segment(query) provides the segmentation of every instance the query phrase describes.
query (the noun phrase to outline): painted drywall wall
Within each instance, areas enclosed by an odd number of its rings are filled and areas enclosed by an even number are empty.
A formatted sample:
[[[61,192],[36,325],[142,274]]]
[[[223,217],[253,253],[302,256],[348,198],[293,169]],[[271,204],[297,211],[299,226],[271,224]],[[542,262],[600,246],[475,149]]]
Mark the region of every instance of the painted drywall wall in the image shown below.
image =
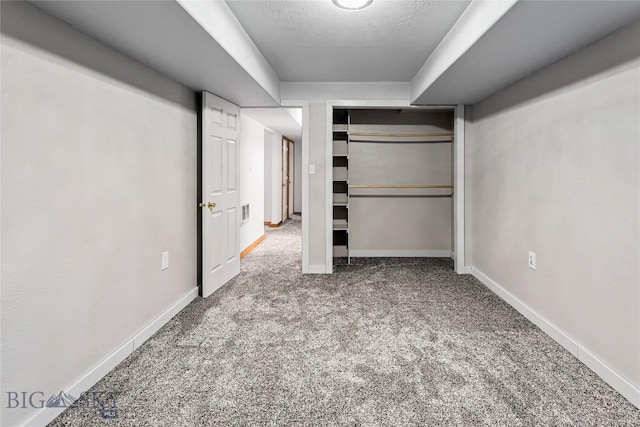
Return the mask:
[[[260,123],[241,113],[239,157],[240,177],[240,198],[241,204],[250,203],[250,217],[248,221],[241,225],[240,236],[241,250],[246,248],[264,234],[264,152],[264,128]]]
[[[309,237],[309,253],[308,257],[310,269],[314,272],[326,271],[327,266],[333,261],[326,256],[327,235],[326,210],[331,201],[326,198],[326,182],[327,178],[326,171],[326,108],[324,102],[310,102],[309,107],[309,167],[314,166],[315,174],[309,176],[309,213],[305,212],[304,221],[308,221]]]
[[[272,140],[271,144],[272,150],[272,203],[272,222],[277,223],[282,220],[282,149],[281,142],[283,136],[273,131],[271,136]]]
[[[265,200],[264,221],[276,224],[280,222],[282,217],[281,204],[281,178],[282,174],[281,143],[282,136],[263,126],[264,134],[264,154],[265,172],[264,176]]]
[[[26,3],[2,2],[1,80],[2,198],[2,313],[1,380],[3,395],[7,391],[41,391],[48,396],[66,389],[196,286],[196,207],[197,119],[194,93],[141,64],[80,33]],[[3,409],[1,425],[20,425],[38,409]],[[161,272],[161,252],[169,251],[169,268]]]
[[[302,213],[302,145],[301,141],[296,141],[294,145],[295,147],[294,178],[294,212]]]
[[[263,161],[264,165],[264,176],[263,180],[264,196],[264,203],[263,214],[265,222],[271,222],[272,216],[272,194],[273,190],[272,179],[272,150],[271,148],[272,134],[269,130],[263,129],[263,153],[264,157]]]
[[[467,140],[471,198],[471,264],[557,327],[637,389],[640,385],[640,276],[638,266],[640,255],[640,126],[640,23],[635,23],[522,80],[474,106],[467,130]],[[528,269],[528,251],[537,253],[537,270]]]
[[[315,174],[309,176],[309,207],[308,212],[304,212],[304,219],[309,228],[308,245],[308,258],[310,271],[317,273],[328,271],[333,262],[331,252],[326,250],[327,240],[327,213],[332,204],[332,200],[327,195],[326,151],[327,129],[326,104],[328,100],[383,100],[398,101],[409,104],[409,84],[392,82],[350,83],[314,83],[286,82],[281,84],[281,96],[283,100],[283,105],[287,105],[288,100],[303,100],[309,103],[308,131],[309,135],[309,166],[313,165],[315,169]],[[303,240],[303,248],[307,245]]]

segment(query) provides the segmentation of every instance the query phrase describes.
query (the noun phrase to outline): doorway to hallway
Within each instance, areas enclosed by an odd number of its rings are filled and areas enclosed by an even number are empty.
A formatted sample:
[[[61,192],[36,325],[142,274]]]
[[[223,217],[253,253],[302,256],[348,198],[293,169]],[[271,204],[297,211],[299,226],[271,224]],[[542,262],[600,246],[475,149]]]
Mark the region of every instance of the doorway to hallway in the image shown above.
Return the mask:
[[[241,111],[243,120],[240,142],[241,195],[242,203],[251,205],[251,218],[241,226],[241,237],[243,248],[248,247],[248,251],[241,253],[245,256],[262,242],[269,239],[272,231],[280,229],[297,218],[297,224],[302,230],[302,172],[301,168],[302,136],[302,112],[300,108],[246,108]],[[250,163],[243,166],[244,157]]]

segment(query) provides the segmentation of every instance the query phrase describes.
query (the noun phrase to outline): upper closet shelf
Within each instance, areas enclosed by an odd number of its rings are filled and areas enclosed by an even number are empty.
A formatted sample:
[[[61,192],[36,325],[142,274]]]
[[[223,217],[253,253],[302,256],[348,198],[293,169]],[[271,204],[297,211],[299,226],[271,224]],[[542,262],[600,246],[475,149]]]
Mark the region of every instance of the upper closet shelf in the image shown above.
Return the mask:
[[[346,124],[334,124],[333,127],[333,132],[347,132],[348,130],[348,125]]]
[[[453,141],[453,132],[429,126],[419,125],[349,125],[349,137],[352,142],[413,142],[448,143]]]

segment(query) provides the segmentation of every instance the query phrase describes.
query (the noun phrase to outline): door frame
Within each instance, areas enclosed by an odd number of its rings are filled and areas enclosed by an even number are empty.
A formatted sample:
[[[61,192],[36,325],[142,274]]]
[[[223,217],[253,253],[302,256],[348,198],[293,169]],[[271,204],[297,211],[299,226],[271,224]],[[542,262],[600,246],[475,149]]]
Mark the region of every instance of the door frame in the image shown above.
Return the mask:
[[[290,219],[295,210],[295,146],[295,141],[288,139],[289,143],[289,164],[289,186],[288,190],[289,192],[287,200],[288,200],[287,207],[288,216]]]
[[[454,268],[457,274],[471,274],[471,267],[466,265],[465,258],[465,173],[464,154],[465,150],[464,131],[465,118],[464,113],[464,105],[421,106],[411,105],[408,101],[398,100],[340,100],[332,99],[326,101],[325,180],[325,225],[326,223],[325,273],[329,274],[333,272],[332,224],[333,206],[331,202],[332,198],[333,152],[333,108],[393,108],[430,109],[451,109],[454,113],[453,179],[454,183],[453,208],[453,245],[451,257],[454,261]],[[306,186],[303,181],[303,202],[304,200],[304,193],[309,191],[308,180]],[[303,148],[303,165],[305,161],[305,152]],[[308,151],[307,149],[306,158],[308,165]]]
[[[281,182],[285,183],[281,190],[282,212],[281,218],[283,222],[291,218],[290,213],[290,196],[293,192],[292,185],[293,181],[291,176],[292,170],[291,166],[293,158],[292,155],[292,148],[294,144],[294,141],[283,135],[281,141],[281,156],[282,160],[281,175]],[[285,164],[285,155],[284,157],[285,147],[286,149],[286,167]]]

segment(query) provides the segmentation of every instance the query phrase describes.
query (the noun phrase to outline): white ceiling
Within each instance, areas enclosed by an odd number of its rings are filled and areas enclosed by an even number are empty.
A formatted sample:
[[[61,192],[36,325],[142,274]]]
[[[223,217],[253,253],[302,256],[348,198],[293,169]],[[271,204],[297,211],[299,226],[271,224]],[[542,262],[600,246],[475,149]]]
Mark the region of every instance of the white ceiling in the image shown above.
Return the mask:
[[[434,105],[443,104],[472,104],[515,81],[640,18],[640,1],[589,0],[555,1],[378,0],[363,11],[346,11],[335,7],[330,0],[252,0],[88,1],[32,1],[36,6],[90,35],[195,90],[207,90],[244,107],[274,107],[281,102],[281,89],[287,85],[313,85],[319,82],[342,82],[336,98],[344,98],[352,85],[365,84],[391,85],[405,82],[411,94],[406,103]]]
[[[449,1],[435,0],[374,0],[370,7],[359,11],[349,11],[337,8],[330,0],[300,0],[292,1],[226,0],[229,7],[282,81],[409,81],[419,69],[467,6],[468,0]]]
[[[301,118],[301,109],[293,108],[289,109],[281,108],[243,108],[241,113],[255,120],[271,130],[283,135],[296,142],[300,142],[302,137]]]

